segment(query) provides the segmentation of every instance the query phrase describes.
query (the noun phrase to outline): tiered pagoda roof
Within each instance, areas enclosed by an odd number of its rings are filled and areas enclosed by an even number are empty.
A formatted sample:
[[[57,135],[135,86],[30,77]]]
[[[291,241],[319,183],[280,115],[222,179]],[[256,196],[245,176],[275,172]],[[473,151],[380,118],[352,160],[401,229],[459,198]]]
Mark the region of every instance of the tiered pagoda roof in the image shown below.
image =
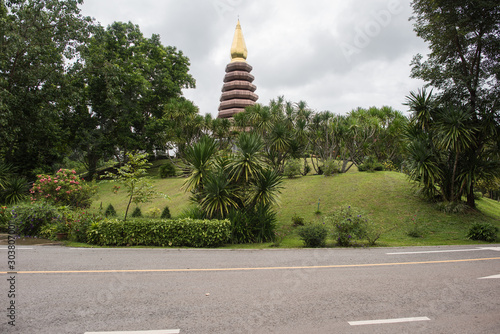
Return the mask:
[[[253,67],[248,64],[246,60],[248,52],[246,46],[243,36],[239,20],[238,20],[231,48],[231,61],[226,67],[225,71],[226,73],[223,82],[222,93],[220,101],[218,118],[232,118],[234,114],[244,111],[246,106],[254,105],[259,96],[255,94],[256,86],[251,83],[254,81],[254,76],[250,73]]]

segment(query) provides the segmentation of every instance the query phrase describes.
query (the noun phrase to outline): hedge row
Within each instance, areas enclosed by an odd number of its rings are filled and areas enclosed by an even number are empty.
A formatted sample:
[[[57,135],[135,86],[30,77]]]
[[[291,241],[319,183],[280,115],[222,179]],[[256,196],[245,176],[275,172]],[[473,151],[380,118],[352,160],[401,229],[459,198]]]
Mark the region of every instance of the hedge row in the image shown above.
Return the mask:
[[[200,247],[214,247],[226,243],[230,239],[231,224],[229,220],[195,220],[187,218],[185,219],[172,220],[160,219],[134,219],[125,221],[117,219],[105,219],[99,222],[93,223],[87,231],[87,243],[105,246],[143,245],[150,246],[177,246]]]

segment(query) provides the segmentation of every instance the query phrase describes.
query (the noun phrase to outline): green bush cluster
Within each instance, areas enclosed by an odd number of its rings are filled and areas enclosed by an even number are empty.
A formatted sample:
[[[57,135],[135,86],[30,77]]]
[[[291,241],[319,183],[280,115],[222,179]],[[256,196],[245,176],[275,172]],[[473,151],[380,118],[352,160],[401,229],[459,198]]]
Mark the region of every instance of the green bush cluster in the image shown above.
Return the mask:
[[[371,157],[369,157],[365,159],[364,163],[358,165],[358,170],[361,172],[367,171],[371,172],[378,171],[383,171],[384,169],[384,165],[376,160],[378,159]]]
[[[92,223],[87,232],[87,242],[93,244],[106,246],[142,245],[151,246],[173,246],[178,247],[182,246],[193,247],[214,247],[226,243],[230,237],[230,226],[231,224],[229,220],[195,220],[187,218],[187,219],[170,220],[152,219],[134,219],[125,221],[116,219],[105,219],[101,221]]]
[[[133,212],[132,211],[131,217],[135,218],[139,218],[143,217],[141,209],[138,207],[136,207]]]
[[[80,211],[82,212],[77,212],[73,215],[72,219],[69,223],[69,238],[73,241],[79,242],[86,243],[88,242],[87,238],[87,234],[88,230],[92,224],[100,221],[105,218],[100,214],[96,214],[84,211]]]
[[[324,176],[331,176],[340,172],[337,161],[333,159],[329,159],[325,161],[322,169],[323,171]]]
[[[304,218],[299,216],[295,214],[294,214],[291,219],[293,227],[304,226]]]
[[[172,177],[176,176],[176,169],[172,162],[171,161],[167,161],[167,162],[160,166],[159,170],[160,176],[161,178],[165,178]]]
[[[313,247],[311,248],[320,247],[324,247],[326,244],[326,240],[328,233],[328,228],[323,224],[312,224],[308,225],[301,226],[298,230],[298,234],[301,239],[304,243],[306,247]]]
[[[270,205],[260,205],[253,208],[248,208],[245,210],[239,210],[231,209],[227,217],[231,222],[231,242],[235,244],[239,244],[257,242],[267,242],[274,241],[275,237],[275,231],[277,219],[276,216],[276,212],[272,209]]]
[[[109,204],[104,213],[106,217],[116,217],[117,215],[116,211],[113,205],[111,204]]]
[[[497,234],[499,229],[490,223],[474,223],[471,227],[466,237],[472,240],[480,240],[490,242],[495,242],[497,239]]]
[[[288,159],[284,167],[284,171],[283,174],[289,178],[294,178],[300,175],[301,175],[301,163],[300,159]]]
[[[165,207],[162,212],[160,218],[163,219],[169,219],[171,218],[171,214],[168,206],[165,206]]]
[[[368,224],[367,219],[363,218],[361,214],[349,206],[347,207],[343,207],[338,210],[331,216],[325,217],[325,221],[332,227],[332,235],[339,245],[345,247],[350,246],[353,241],[367,238]]]
[[[16,227],[16,234],[26,236],[38,236],[42,227],[49,224],[63,224],[64,220],[63,216],[56,206],[45,203],[34,203],[36,204],[22,205],[17,206],[12,209],[12,221]]]

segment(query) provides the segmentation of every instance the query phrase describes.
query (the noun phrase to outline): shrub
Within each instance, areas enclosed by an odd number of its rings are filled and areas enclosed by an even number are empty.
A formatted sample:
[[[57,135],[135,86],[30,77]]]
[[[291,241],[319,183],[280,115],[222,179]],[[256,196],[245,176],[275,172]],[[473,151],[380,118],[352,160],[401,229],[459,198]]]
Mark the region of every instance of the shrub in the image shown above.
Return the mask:
[[[38,234],[39,237],[46,239],[54,240],[56,239],[57,229],[57,224],[48,224],[46,225],[45,225],[40,228],[40,232]]]
[[[92,198],[96,193],[96,187],[85,182],[79,178],[74,170],[60,169],[55,176],[46,175],[42,174],[37,176],[38,178],[30,190],[32,203],[36,202],[45,201],[52,204],[59,205],[66,205],[78,208],[88,208],[92,202]]]
[[[283,174],[289,178],[294,178],[300,175],[301,175],[301,164],[299,159],[289,159],[286,163],[285,165]]]
[[[6,206],[0,206],[0,233],[8,233],[8,227],[11,216],[11,215]]]
[[[304,226],[304,218],[299,216],[295,214],[294,214],[291,219],[292,221],[292,225],[293,227]]]
[[[87,232],[87,239],[89,243],[100,245],[112,245],[116,246],[131,245],[164,246],[211,247],[218,246],[227,242],[230,236],[230,227],[231,223],[227,220],[200,220],[186,219],[170,220],[148,219],[134,219],[125,221],[116,219],[104,219],[104,220],[92,223]]]
[[[371,172],[378,171],[383,171],[384,169],[384,165],[378,162],[376,158],[372,157],[367,157],[363,163],[357,166],[358,167],[358,171],[362,172],[367,171]]]
[[[27,181],[25,178],[21,177],[14,176],[5,183],[5,188],[0,190],[0,202],[8,204],[15,204],[23,201],[28,198],[28,194],[29,186]]]
[[[386,161],[382,163],[383,170],[390,171],[394,171],[398,172],[400,169],[390,160],[386,160]]]
[[[276,212],[272,208],[272,206],[268,204],[269,205],[259,205],[250,212],[247,211],[251,218],[253,229],[254,234],[257,242],[263,242],[274,241],[275,235],[276,221],[277,223]]]
[[[131,217],[136,218],[144,217],[143,216],[141,210],[139,207],[136,207],[134,211],[132,212]]]
[[[329,159],[325,161],[323,167],[323,174],[326,176],[331,176],[340,172],[340,170],[338,167],[336,160],[332,159]]]
[[[490,223],[474,223],[469,230],[468,235],[467,233],[467,238],[473,240],[480,240],[490,242],[496,241],[499,229]]]
[[[256,242],[267,242],[274,241],[275,237],[276,220],[276,214],[270,205],[260,205],[251,209],[241,210],[231,209],[229,212],[227,217],[231,223],[231,243],[238,244]]]
[[[330,217],[326,217],[325,219],[332,227],[332,235],[339,245],[345,247],[350,245],[353,240],[366,238],[367,234],[367,219],[363,218],[361,214],[349,206],[347,207],[342,207]]]
[[[308,163],[307,160],[304,160],[304,163],[302,175],[305,176],[311,171],[311,168]]]
[[[448,213],[458,214],[462,214],[468,211],[470,208],[468,205],[462,202],[440,202],[436,204],[437,208],[437,209],[443,212]]]
[[[414,214],[409,220],[407,226],[408,224],[407,231],[407,235],[413,238],[419,238],[423,237],[426,233],[426,231],[425,227],[417,216],[417,214]]]
[[[117,215],[117,213],[115,209],[112,204],[109,204],[104,213],[106,217],[116,217]]]
[[[171,177],[176,176],[176,169],[172,162],[171,161],[167,161],[165,164],[161,165],[159,169],[160,177],[163,178]]]
[[[98,222],[105,218],[100,214],[96,214],[90,213],[86,211],[82,211],[76,213],[72,218],[72,222],[69,222],[70,230],[69,228],[70,239],[77,242],[81,242],[86,243],[87,241],[87,234],[88,230],[93,223]]]
[[[179,216],[179,218],[183,218],[200,219],[206,219],[205,215],[203,211],[199,205],[193,205],[188,207],[188,208],[183,210]]]
[[[38,235],[43,226],[49,224],[55,224],[64,222],[64,218],[55,206],[48,204],[36,203],[34,204],[18,206],[12,209],[12,221],[16,227],[16,231],[17,235],[34,236]]]
[[[235,244],[239,244],[250,243],[255,241],[251,228],[251,222],[250,218],[244,211],[233,209],[232,208],[229,212],[227,217],[231,223],[231,230],[230,239],[231,243]]]
[[[171,217],[170,211],[168,206],[164,206],[166,207],[164,208],[161,214],[161,218],[164,219],[170,219]]]
[[[279,247],[284,239],[291,231],[291,227],[287,225],[285,226],[286,225],[282,226],[275,232],[275,237],[273,242],[271,246],[274,247]]]
[[[326,226],[322,224],[309,224],[311,225],[306,225],[299,228],[298,234],[303,242],[304,240],[305,247],[323,247],[326,245],[326,241],[328,230]]]
[[[160,216],[161,212],[159,208],[155,207],[154,207],[150,209],[149,209],[147,213],[149,217],[156,218]]]

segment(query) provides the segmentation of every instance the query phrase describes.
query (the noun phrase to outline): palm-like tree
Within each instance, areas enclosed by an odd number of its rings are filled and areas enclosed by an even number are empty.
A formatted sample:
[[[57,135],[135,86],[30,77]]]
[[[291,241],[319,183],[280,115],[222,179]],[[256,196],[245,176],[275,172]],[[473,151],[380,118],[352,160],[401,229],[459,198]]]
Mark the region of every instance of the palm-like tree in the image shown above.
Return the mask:
[[[207,175],[204,181],[204,187],[199,191],[200,205],[208,218],[215,218],[224,219],[232,208],[237,209],[239,208],[238,201],[238,193],[234,183],[233,185],[224,170],[220,169]]]
[[[261,205],[266,206],[272,206],[278,204],[278,196],[283,188],[282,183],[283,182],[281,174],[274,170],[270,169],[265,169],[254,179],[252,181],[250,185],[250,193],[247,199],[247,205],[253,206],[257,206]]]
[[[264,144],[261,136],[256,133],[241,133],[238,138],[236,144],[236,151],[232,158],[232,162],[229,164],[230,178],[236,182],[243,182],[247,183],[252,179],[256,178],[261,172],[265,164],[264,156],[262,151]]]
[[[459,157],[462,151],[469,148],[473,144],[474,134],[476,130],[471,123],[472,114],[464,108],[455,107],[439,110],[436,120],[437,143],[438,147],[445,151],[450,151],[450,155],[454,156],[453,167],[449,195],[449,200],[453,202],[460,194],[456,193],[455,186]]]
[[[190,170],[190,174],[186,181],[184,182],[183,187],[186,191],[196,191],[203,188],[204,180],[209,173],[212,167],[214,157],[218,150],[218,146],[216,141],[208,136],[203,136],[200,141],[186,148],[185,151],[184,157]]]

